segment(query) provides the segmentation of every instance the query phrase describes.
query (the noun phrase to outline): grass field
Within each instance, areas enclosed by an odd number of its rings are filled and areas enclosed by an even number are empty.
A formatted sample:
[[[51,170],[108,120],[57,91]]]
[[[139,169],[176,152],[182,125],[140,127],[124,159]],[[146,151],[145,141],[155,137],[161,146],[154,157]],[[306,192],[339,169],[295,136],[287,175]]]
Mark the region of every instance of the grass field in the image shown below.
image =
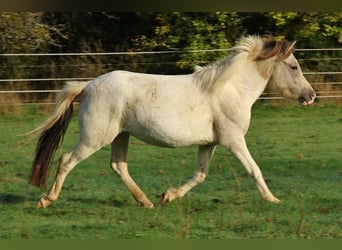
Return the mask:
[[[131,175],[155,204],[157,208],[147,209],[139,207],[126,189],[109,167],[110,148],[106,147],[76,167],[67,179],[59,200],[47,209],[36,209],[36,203],[41,194],[39,189],[29,186],[26,179],[33,157],[35,140],[24,146],[25,137],[19,136],[32,129],[47,117],[36,107],[25,108],[21,116],[0,116],[0,145],[0,239],[135,239],[139,238],[158,239],[291,239],[299,238],[312,239],[342,239],[342,153],[342,107],[315,105],[311,107],[301,107],[286,103],[285,108],[278,105],[259,104],[254,107],[251,125],[247,138],[250,151],[259,165],[270,188],[276,196],[283,201],[277,205],[263,202],[253,180],[246,173],[243,166],[229,153],[218,146],[206,181],[195,188],[182,199],[169,203],[165,206],[158,206],[159,196],[170,186],[176,186],[191,177],[195,164],[196,147],[177,149],[169,149],[150,146],[132,138],[128,154]],[[75,114],[63,143],[63,151],[71,150],[79,135]]]

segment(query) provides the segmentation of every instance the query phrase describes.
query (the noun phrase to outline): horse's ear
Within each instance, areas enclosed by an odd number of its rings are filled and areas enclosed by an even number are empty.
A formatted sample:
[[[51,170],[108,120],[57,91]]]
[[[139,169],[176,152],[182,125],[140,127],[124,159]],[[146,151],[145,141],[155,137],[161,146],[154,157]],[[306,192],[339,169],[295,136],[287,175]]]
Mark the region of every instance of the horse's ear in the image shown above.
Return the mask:
[[[280,51],[278,60],[280,61],[285,59],[289,57],[293,52],[295,48],[296,41],[290,42],[289,42],[285,40],[281,42],[283,42],[283,43],[281,51]]]
[[[270,40],[265,42],[263,47],[260,53],[256,58],[255,60],[257,61],[264,60],[268,59],[278,54],[279,54],[282,49],[282,43],[283,42],[274,40]]]

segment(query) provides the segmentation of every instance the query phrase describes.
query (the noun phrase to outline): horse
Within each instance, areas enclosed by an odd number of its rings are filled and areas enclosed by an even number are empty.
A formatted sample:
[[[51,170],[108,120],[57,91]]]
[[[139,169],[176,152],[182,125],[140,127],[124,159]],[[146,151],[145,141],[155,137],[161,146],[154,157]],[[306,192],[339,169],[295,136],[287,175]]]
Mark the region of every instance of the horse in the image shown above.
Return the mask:
[[[31,132],[39,137],[36,147],[35,156],[28,179],[30,184],[46,190],[48,174],[55,151],[62,142],[72,115],[74,99],[79,100],[78,120],[80,129],[78,142],[74,148],[60,157],[54,180],[48,192],[40,197],[37,208],[45,208],[58,199],[64,182],[67,176],[76,165],[105,146],[111,144],[111,157],[110,166],[126,186],[139,205],[152,209],[154,205],[131,177],[128,170],[127,155],[130,135],[152,145],[171,148],[198,145],[196,166],[194,174],[188,181],[176,188],[169,188],[161,196],[159,203],[163,204],[182,197],[194,187],[205,180],[216,146],[221,146],[233,153],[254,179],[263,199],[275,203],[281,202],[269,189],[258,166],[247,148],[245,137],[250,122],[252,106],[264,90],[268,83],[274,85],[284,97],[296,100],[303,105],[310,105],[315,101],[316,93],[303,75],[301,68],[293,54],[296,41],[278,40],[272,37],[262,37],[254,35],[248,35],[241,38],[230,50],[229,55],[212,64],[199,68],[190,74],[180,75],[169,75],[147,74],[117,70],[102,75],[88,82],[68,81],[56,101],[55,109],[42,124]]]

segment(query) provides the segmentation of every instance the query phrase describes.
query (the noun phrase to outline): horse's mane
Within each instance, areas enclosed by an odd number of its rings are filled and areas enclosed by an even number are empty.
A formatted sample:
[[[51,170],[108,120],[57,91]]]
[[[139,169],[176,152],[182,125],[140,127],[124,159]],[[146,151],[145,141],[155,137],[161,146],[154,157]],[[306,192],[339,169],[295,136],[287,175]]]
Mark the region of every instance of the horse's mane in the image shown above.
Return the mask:
[[[258,36],[248,36],[240,39],[238,43],[233,47],[229,49],[232,53],[224,58],[212,64],[202,67],[197,67],[195,74],[194,72],[195,81],[203,90],[207,91],[213,88],[220,77],[226,71],[228,67],[231,68],[237,61],[246,60],[255,60],[261,52],[264,46],[265,40]],[[268,39],[269,41],[273,38],[269,37]]]

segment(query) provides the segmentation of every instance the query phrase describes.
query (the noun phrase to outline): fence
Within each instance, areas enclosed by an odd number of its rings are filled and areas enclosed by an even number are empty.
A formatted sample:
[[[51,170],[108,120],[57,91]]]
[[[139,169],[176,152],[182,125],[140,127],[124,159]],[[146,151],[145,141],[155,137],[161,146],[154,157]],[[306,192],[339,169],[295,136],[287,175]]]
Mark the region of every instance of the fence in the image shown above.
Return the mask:
[[[296,49],[296,57],[301,65],[309,65],[304,68],[304,74],[317,92],[318,98],[323,99],[331,99],[342,98],[342,48],[326,48],[324,49]],[[33,77],[0,79],[0,103],[5,105],[40,104],[53,104],[56,93],[60,92],[59,88],[53,87],[41,89],[33,89],[34,83],[40,82],[40,86],[46,82],[49,87],[51,82],[60,82],[61,84],[54,84],[60,86],[65,81],[76,80],[90,80],[98,76],[97,74],[85,77],[70,77],[66,75],[62,75],[57,77]],[[104,70],[111,71],[118,64],[108,63],[108,70],[104,66],[104,60],[96,60],[102,57],[116,57],[123,56],[127,57],[138,56],[147,56],[152,55],[156,57],[168,54],[195,53],[214,53],[227,51],[227,49],[218,49],[214,50],[173,51],[141,52],[120,52],[98,53],[52,53],[30,54],[0,54],[0,60],[6,59],[7,63],[2,70],[13,70],[20,67],[22,70],[35,69],[47,66],[42,64],[28,65],[21,65],[19,58],[26,58],[34,59],[41,58],[50,58],[63,57],[77,57],[79,64],[66,64],[62,67],[85,67],[82,63],[82,59],[87,58],[93,58],[92,68],[100,67]],[[260,96],[260,100],[278,100],[283,97],[267,90]],[[174,61],[158,61],[156,62],[147,62],[151,66],[164,64],[171,65],[177,63]],[[321,70],[318,66],[318,70],[310,71],[310,65],[316,65],[315,68],[320,64],[331,70]],[[125,69],[125,66],[130,65],[134,62],[126,60],[120,63],[121,68]],[[21,98],[2,101],[11,95],[21,95]],[[30,96],[43,96],[38,94],[44,94],[44,98],[30,98]],[[135,65],[139,64],[139,60],[135,62]],[[8,63],[13,58],[13,63]],[[89,59],[86,64],[89,66]],[[147,64],[142,61],[140,64]],[[329,67],[329,65],[334,65],[334,67]],[[133,60],[138,58],[134,57]]]

